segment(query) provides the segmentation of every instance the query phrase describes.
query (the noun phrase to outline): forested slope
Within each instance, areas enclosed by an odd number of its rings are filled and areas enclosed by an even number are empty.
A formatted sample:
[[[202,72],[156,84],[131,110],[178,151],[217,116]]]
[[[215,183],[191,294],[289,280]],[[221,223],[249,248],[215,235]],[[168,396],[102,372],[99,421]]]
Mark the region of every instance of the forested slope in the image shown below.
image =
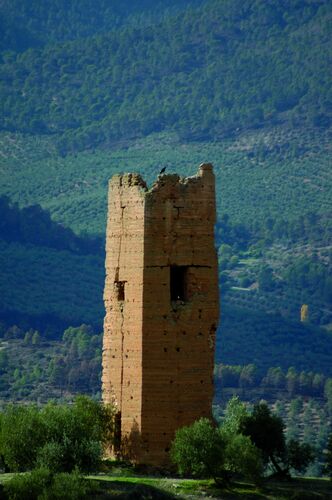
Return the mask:
[[[40,47],[51,43],[88,37],[98,33],[108,32],[122,25],[131,21],[131,16],[134,16],[134,24],[150,24],[163,16],[164,12],[177,11],[189,4],[198,4],[200,0],[165,0],[161,1],[155,0],[133,0],[129,3],[121,2],[114,0],[42,0],[31,0],[27,2],[23,0],[2,0],[0,7],[0,25],[2,33],[2,38],[0,42],[0,50],[6,52],[10,51],[23,52],[29,48]]]
[[[75,150],[102,144],[109,144],[116,140],[141,136],[160,130],[175,130],[187,139],[217,139],[245,128],[251,128],[273,123],[288,123],[295,127],[311,125],[325,128],[331,124],[331,45],[330,41],[332,4],[330,0],[287,1],[274,0],[268,4],[262,0],[228,0],[223,2],[212,0],[195,9],[186,10],[178,15],[170,14],[157,23],[142,27],[127,25],[105,34],[28,50],[20,54],[7,54],[1,67],[1,94],[5,105],[1,128],[6,130],[59,135],[58,146],[60,151]]]
[[[117,171],[139,171],[150,185],[165,165],[167,172],[193,176],[202,161],[211,161],[215,166],[218,213],[217,237],[222,311],[217,358],[220,362],[244,365],[253,360],[261,371],[273,366],[304,368],[307,364],[331,376],[329,365],[332,321],[331,225],[332,203],[331,143],[332,105],[331,62],[332,0],[248,0],[166,1],[136,0],[126,4],[107,0],[3,1],[0,6],[0,25],[2,29],[0,71],[1,120],[0,125],[0,195],[6,195],[0,206],[0,333],[4,335],[16,323],[24,334],[30,327],[38,328],[43,338],[59,337],[66,326],[90,323],[99,331],[103,318],[104,244],[108,179]],[[300,323],[300,307],[309,304],[309,324]],[[15,379],[12,369],[10,386]]]

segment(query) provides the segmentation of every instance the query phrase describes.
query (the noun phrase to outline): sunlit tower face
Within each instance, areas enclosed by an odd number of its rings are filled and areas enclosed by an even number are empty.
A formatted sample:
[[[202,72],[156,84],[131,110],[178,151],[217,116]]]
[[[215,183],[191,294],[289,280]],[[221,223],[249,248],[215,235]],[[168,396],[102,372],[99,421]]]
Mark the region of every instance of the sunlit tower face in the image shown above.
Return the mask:
[[[202,164],[196,177],[181,178],[177,175],[160,175],[150,190],[139,175],[133,174],[117,175],[110,181],[106,249],[106,276],[104,296],[106,313],[104,325],[103,370],[103,400],[114,404],[117,409],[117,437],[114,452],[138,462],[156,465],[168,464],[170,444],[178,428],[190,424],[198,418],[211,416],[213,392],[213,371],[215,336],[219,314],[217,260],[214,242],[215,204],[215,182],[211,164]]]

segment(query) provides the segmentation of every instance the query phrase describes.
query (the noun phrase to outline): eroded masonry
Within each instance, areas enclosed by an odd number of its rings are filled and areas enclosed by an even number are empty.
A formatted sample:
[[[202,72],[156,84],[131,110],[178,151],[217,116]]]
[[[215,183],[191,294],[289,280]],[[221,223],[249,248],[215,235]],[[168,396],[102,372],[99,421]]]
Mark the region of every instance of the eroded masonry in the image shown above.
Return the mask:
[[[117,411],[115,452],[141,463],[161,465],[169,462],[168,452],[176,430],[180,427],[190,424],[200,417],[210,417],[213,393],[213,371],[215,336],[219,314],[218,299],[217,260],[214,242],[215,206],[215,184],[212,164],[202,164],[196,176],[181,179],[178,175],[160,175],[150,190],[138,174],[114,175],[109,185],[108,214],[106,248],[106,278],[104,296],[106,312],[104,327],[103,366],[103,401],[115,404]]]

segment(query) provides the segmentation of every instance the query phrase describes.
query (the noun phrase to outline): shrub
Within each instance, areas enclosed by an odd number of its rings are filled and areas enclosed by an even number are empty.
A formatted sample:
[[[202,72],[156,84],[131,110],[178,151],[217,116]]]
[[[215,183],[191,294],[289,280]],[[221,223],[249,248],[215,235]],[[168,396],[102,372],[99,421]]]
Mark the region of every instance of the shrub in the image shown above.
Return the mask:
[[[225,451],[225,467],[232,473],[236,473],[241,474],[245,477],[257,483],[260,482],[264,469],[260,451],[251,441],[249,437],[241,434],[236,434],[228,438]]]
[[[264,402],[254,406],[253,413],[243,419],[241,426],[241,430],[245,435],[249,436],[252,442],[260,449],[265,466],[272,466],[278,476],[283,477],[289,477],[291,468],[297,471],[303,473],[315,457],[314,449],[309,445],[293,439],[286,443],[284,430],[285,425],[281,417],[275,416]]]
[[[233,474],[241,474],[251,480],[259,483],[263,470],[263,464],[260,452],[248,437],[239,433],[238,428],[245,411],[243,405],[234,398],[229,405],[224,424],[218,429],[207,419],[202,418],[192,425],[178,430],[171,449],[171,457],[181,474],[188,474],[201,477],[213,477],[217,484],[230,479]]]
[[[4,491],[10,500],[36,500],[51,483],[52,479],[52,474],[48,469],[44,468],[36,469],[29,473],[16,475],[9,481],[4,484]]]
[[[37,467],[45,467],[53,471],[60,471],[62,467],[63,455],[63,446],[57,442],[51,441],[52,442],[47,442],[44,446],[39,449],[37,457]]]
[[[1,419],[0,434],[0,451],[5,465],[12,471],[23,471],[31,469],[37,466],[47,468],[54,472],[70,472],[77,467],[83,471],[95,470],[99,465],[102,457],[103,443],[111,443],[113,427],[113,410],[98,403],[87,397],[78,397],[73,405],[59,405],[51,403],[40,410],[36,406],[20,407],[11,406],[5,409]]]
[[[181,474],[190,474],[201,477],[213,477],[217,483],[223,473],[224,451],[223,441],[219,432],[207,418],[202,418],[190,426],[184,427],[177,431],[171,449],[171,459],[177,465],[178,469]]]
[[[73,473],[61,473],[53,475],[51,471],[45,468],[38,468],[29,473],[23,474],[18,474],[4,485],[4,490],[7,497],[11,500],[78,500],[86,497],[91,489],[90,483],[83,478],[76,469]]]
[[[73,405],[64,405],[48,404],[42,411],[42,418],[45,426],[47,438],[45,444],[38,452],[38,463],[48,467],[55,472],[70,472],[76,468],[83,471],[95,470],[99,466],[102,456],[102,443],[108,430],[107,426],[105,410],[103,406],[87,397],[78,397]]]
[[[45,427],[42,421],[37,406],[31,405],[26,407],[10,405],[5,410],[2,415],[1,421],[0,442],[0,447],[5,465],[12,471],[21,471],[28,470],[34,467],[38,450],[45,442]]]
[[[225,445],[225,467],[230,474],[241,474],[247,478],[255,482],[259,482],[262,476],[263,470],[263,464],[260,450],[252,443],[249,437],[239,433],[242,423],[248,415],[245,405],[240,401],[238,397],[234,397],[228,402],[221,425],[219,430],[223,438]]]
[[[48,488],[43,491],[38,500],[80,500],[86,497],[91,489],[90,483],[81,476],[77,470],[71,473],[60,473],[55,475],[51,484]]]

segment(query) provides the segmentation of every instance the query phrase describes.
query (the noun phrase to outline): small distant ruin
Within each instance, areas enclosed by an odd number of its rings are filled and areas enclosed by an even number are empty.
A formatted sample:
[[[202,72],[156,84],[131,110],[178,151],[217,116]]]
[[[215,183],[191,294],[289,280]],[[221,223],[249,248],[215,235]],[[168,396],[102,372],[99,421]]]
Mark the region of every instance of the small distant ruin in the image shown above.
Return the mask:
[[[211,417],[213,392],[213,375],[215,336],[219,314],[217,259],[214,243],[215,205],[215,182],[212,164],[201,164],[196,176],[184,178],[174,174],[161,174],[150,190],[138,174],[115,175],[110,181],[109,190],[106,248],[106,277],[104,295],[106,314],[104,324],[102,389],[104,402],[114,404],[117,408],[115,453],[139,463],[161,465],[169,464],[169,449],[177,428],[190,424],[200,417]]]

